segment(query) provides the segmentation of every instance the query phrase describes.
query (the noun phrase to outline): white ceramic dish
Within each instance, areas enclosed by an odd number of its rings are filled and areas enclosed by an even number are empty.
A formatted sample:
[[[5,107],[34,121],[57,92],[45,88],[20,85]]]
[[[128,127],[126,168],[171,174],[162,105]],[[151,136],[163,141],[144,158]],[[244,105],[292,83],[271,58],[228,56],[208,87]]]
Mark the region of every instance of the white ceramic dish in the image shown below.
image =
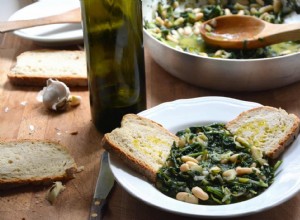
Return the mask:
[[[14,32],[17,36],[32,40],[38,43],[43,44],[66,44],[83,43],[83,33],[82,29],[81,24],[50,24],[52,25],[47,25],[29,28],[23,29],[18,30]],[[31,19],[63,13],[64,12],[75,8],[80,7],[80,0],[44,0],[29,5],[19,10],[12,15],[9,19],[11,21],[16,20]]]
[[[110,167],[118,183],[131,194],[137,198],[148,204],[167,211],[183,215],[198,217],[213,217],[217,218],[224,217],[231,217],[252,214],[277,206],[295,195],[300,189],[300,162],[298,156],[300,153],[300,138],[298,137],[292,145],[284,153],[282,158],[283,162],[279,169],[274,182],[267,190],[260,195],[252,199],[235,204],[210,206],[190,204],[178,201],[172,198],[166,196],[157,190],[152,184],[145,180],[142,176],[131,170],[119,160],[114,157],[110,156]],[[221,97],[204,97],[199,98],[179,100],[162,104],[142,112],[139,115],[149,118],[159,123],[172,132],[176,132],[189,126],[208,124],[214,122],[226,122],[236,117],[240,112],[261,105],[257,103],[242,101],[234,99]]]

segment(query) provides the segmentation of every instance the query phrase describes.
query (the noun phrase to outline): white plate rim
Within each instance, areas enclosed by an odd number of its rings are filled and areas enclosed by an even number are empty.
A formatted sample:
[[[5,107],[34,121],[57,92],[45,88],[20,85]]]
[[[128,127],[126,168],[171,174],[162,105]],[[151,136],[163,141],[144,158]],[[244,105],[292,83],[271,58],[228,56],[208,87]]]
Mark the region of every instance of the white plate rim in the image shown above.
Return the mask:
[[[257,213],[274,207],[286,201],[300,191],[300,178],[296,178],[295,170],[300,174],[300,162],[294,161],[287,163],[284,158],[289,159],[297,151],[297,147],[294,146],[300,144],[299,136],[289,148],[288,148],[283,157],[283,163],[278,173],[274,183],[262,194],[252,199],[242,202],[228,205],[216,206],[194,205],[180,202],[166,196],[161,193],[142,176],[131,170],[114,156],[110,155],[109,158],[110,167],[114,175],[116,180],[128,193],[147,204],[169,212],[187,216],[197,217],[220,218],[242,216]],[[258,103],[239,100],[231,98],[216,96],[209,96],[200,98],[182,99],[169,102],[163,103],[152,108],[139,113],[141,116],[152,119],[156,119],[156,113],[161,115],[161,111],[170,111],[183,106],[187,106],[191,107],[208,105],[209,106],[213,105],[228,106],[233,109],[239,109],[239,112],[262,105]],[[152,187],[155,192],[156,189],[158,197],[156,201],[151,196],[151,192],[147,190],[147,195],[141,193],[141,191],[137,191],[137,184],[146,184],[148,190]],[[283,188],[288,190],[283,196],[273,195],[272,193],[278,184],[283,184]],[[169,205],[162,205],[160,200],[167,201]],[[290,186],[286,186],[290,182],[294,183]],[[285,181],[284,175],[289,179]],[[275,197],[275,201],[270,200]],[[298,148],[300,154],[300,146]],[[165,123],[162,119],[162,124]],[[285,169],[282,168],[283,165]],[[251,205],[249,209],[249,204]]]
[[[54,24],[17,30],[12,33],[20,37],[38,42],[45,43],[53,43],[76,42],[81,42],[83,39],[83,31],[80,24],[69,24]],[[8,20],[11,21],[17,20],[38,18],[44,16],[48,16],[58,14],[75,8],[80,7],[80,1],[68,0],[43,0],[31,4],[22,8],[11,15]],[[60,29],[64,31],[60,32],[59,31],[55,34],[48,34],[44,32],[50,31],[60,30]],[[37,12],[44,9],[48,9],[44,11],[43,10],[43,14],[37,14]],[[39,32],[41,34],[35,34]]]

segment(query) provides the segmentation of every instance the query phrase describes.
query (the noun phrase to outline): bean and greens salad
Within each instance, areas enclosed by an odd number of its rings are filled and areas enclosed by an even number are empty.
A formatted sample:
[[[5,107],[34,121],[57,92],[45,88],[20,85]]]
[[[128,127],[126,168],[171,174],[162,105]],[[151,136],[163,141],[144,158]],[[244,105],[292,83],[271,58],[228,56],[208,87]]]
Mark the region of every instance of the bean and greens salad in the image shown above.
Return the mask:
[[[174,143],[169,156],[165,164],[158,172],[156,186],[162,193],[181,201],[195,204],[218,205],[235,203],[252,198],[260,194],[271,185],[274,180],[274,173],[282,161],[278,161],[272,166],[265,157],[260,149],[250,145],[247,141],[239,137],[234,136],[226,129],[224,124],[213,124],[207,126],[191,127],[181,131],[176,134],[180,139],[178,143]]]
[[[209,46],[202,40],[199,29],[202,22],[219,16],[235,14],[255,16],[270,23],[283,23],[285,16],[293,12],[299,13],[300,12],[297,0],[207,0],[207,4],[202,5],[196,0],[193,4],[188,1],[173,0],[169,0],[167,4],[158,3],[155,18],[151,21],[145,21],[145,28],[152,36],[164,43],[179,50],[202,56],[218,58],[233,59],[249,59],[273,57],[285,55],[300,51],[300,43],[290,41],[272,45],[263,48],[248,50],[226,50]]]

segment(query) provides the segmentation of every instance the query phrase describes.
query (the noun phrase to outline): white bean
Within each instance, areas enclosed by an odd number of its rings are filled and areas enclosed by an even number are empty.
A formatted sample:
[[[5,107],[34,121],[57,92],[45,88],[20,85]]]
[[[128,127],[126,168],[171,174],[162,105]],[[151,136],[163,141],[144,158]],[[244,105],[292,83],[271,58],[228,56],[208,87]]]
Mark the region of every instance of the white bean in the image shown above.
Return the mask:
[[[256,1],[259,5],[264,6],[264,4],[265,4],[263,0],[256,0]]]
[[[244,10],[248,8],[249,7],[238,3],[237,2],[234,6],[235,9],[240,10]]]
[[[239,10],[237,14],[240,15],[245,15],[245,14],[244,10]]]
[[[193,204],[198,204],[198,199],[193,195],[189,193],[185,192],[180,192],[176,194],[176,198],[177,200]]]
[[[187,172],[189,169],[189,165],[187,163],[183,163],[180,167],[180,171],[183,172]]]
[[[253,16],[254,15],[258,14],[258,10],[256,8],[252,7],[251,6],[250,12]]]
[[[232,15],[231,11],[229,10],[231,9],[225,8],[224,11],[225,15]]]
[[[182,156],[181,159],[183,162],[191,161],[197,164],[198,162],[195,158],[188,156]]]
[[[168,40],[177,44],[180,42],[176,39],[177,38],[171,35],[167,35],[166,38]]]
[[[228,169],[230,170],[226,170],[225,173],[224,171],[222,175],[223,177],[226,181],[230,181],[234,179],[235,179],[236,175],[236,170],[232,169]]]
[[[155,19],[157,24],[161,26],[165,25],[164,24],[164,20],[160,17],[156,17]]]
[[[251,174],[253,172],[252,168],[246,167],[242,167],[238,166],[237,168],[236,166],[236,171],[237,175]]]
[[[211,173],[216,174],[220,172],[221,170],[221,168],[217,166],[213,166],[215,167],[211,167],[210,170]]]
[[[204,16],[204,14],[200,12],[198,13],[196,13],[195,16],[195,20],[197,21],[201,20]]]
[[[273,5],[269,5],[262,7],[259,9],[259,13],[261,13],[268,12],[273,10]]]
[[[199,166],[198,165],[196,162],[192,161],[188,161],[185,163],[189,165],[189,167],[195,166]],[[197,160],[197,162],[198,162],[198,161]]]
[[[230,156],[229,160],[234,163],[237,162],[237,161],[239,154],[234,154]]]
[[[200,166],[198,165],[194,165],[189,167],[191,169],[189,170],[201,172],[203,171],[203,168]]]
[[[192,28],[190,26],[186,26],[185,28],[184,26],[184,30],[183,34],[187,36],[191,35],[192,33]]]
[[[194,195],[195,196],[199,199],[205,201],[209,199],[209,195],[199,187],[193,187],[192,190],[192,192]]]

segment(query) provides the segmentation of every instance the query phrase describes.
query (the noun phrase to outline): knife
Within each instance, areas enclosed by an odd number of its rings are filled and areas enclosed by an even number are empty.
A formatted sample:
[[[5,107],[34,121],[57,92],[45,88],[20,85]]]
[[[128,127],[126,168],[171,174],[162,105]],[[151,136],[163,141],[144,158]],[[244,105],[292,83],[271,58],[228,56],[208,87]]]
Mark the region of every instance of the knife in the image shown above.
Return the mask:
[[[101,162],[101,166],[99,174],[97,181],[93,199],[90,212],[90,220],[101,220],[104,212],[107,205],[107,198],[114,184],[114,178],[109,166],[108,161],[108,153],[106,150],[102,155]]]

